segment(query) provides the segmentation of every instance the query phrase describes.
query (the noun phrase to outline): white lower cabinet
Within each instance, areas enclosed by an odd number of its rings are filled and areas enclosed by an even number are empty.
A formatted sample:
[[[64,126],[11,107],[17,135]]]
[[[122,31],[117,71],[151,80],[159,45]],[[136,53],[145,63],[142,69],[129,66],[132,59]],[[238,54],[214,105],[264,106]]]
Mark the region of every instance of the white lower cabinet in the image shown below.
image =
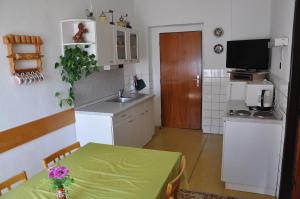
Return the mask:
[[[131,118],[129,120],[125,120],[119,123],[120,124],[113,125],[113,126],[114,142],[115,145],[130,146],[134,146],[133,137],[133,119],[132,121]]]
[[[153,102],[152,98],[138,104],[137,105],[114,116],[113,117],[109,116],[98,115],[93,113],[80,111],[75,113],[76,117],[76,128],[77,140],[81,142],[82,146],[90,142],[115,145],[135,147],[142,147],[150,141],[154,133]]]
[[[242,191],[258,193],[262,194],[275,195],[277,183],[277,178],[279,163],[279,158],[282,126],[281,122],[265,122],[263,119],[262,122],[250,122],[246,121],[225,121],[224,126],[223,149],[222,172],[222,179],[225,183],[226,189],[230,189]]]

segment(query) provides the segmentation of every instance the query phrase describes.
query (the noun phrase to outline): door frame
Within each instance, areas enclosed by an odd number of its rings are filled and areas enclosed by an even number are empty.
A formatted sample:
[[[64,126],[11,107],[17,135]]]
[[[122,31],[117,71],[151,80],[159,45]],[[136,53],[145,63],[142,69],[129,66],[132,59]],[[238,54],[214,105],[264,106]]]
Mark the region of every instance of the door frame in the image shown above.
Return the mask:
[[[282,169],[279,195],[279,199],[290,199],[292,195],[293,184],[294,174],[295,176],[294,169],[296,152],[297,140],[297,136],[299,136],[297,130],[298,118],[300,115],[300,74],[300,68],[298,67],[300,64],[300,56],[299,58],[300,50],[300,0],[296,0],[295,6],[294,17],[293,37],[292,44],[292,52],[290,76],[289,88],[288,101],[286,122],[285,137],[283,156]]]
[[[204,30],[204,26],[203,22],[198,24],[188,24],[178,25],[158,26],[154,26],[149,28],[150,43],[149,48],[150,55],[151,59],[150,60],[150,74],[150,78],[152,82],[153,88],[152,89],[155,96],[154,101],[154,110],[155,126],[162,126],[161,109],[161,86],[160,81],[161,77],[160,72],[160,43],[159,45],[160,40],[159,37],[161,33],[187,32],[202,32],[202,66],[203,67],[199,66],[199,71],[203,77],[203,68],[205,61],[205,51],[204,45],[205,38]]]

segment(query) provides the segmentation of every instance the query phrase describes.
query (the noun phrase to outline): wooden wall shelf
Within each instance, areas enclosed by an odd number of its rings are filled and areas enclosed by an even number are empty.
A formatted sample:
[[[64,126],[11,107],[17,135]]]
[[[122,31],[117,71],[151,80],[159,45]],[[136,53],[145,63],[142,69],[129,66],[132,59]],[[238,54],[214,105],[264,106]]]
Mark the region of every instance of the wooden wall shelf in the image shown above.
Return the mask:
[[[10,34],[3,37],[3,41],[7,46],[8,55],[7,57],[9,60],[11,74],[14,75],[17,73],[32,72],[42,72],[42,62],[41,58],[43,57],[41,54],[41,46],[43,43],[42,39],[38,36],[22,35],[16,35]],[[18,53],[14,52],[14,45],[34,45],[35,47],[35,53]],[[16,65],[17,60],[18,61],[22,61],[23,60],[35,60],[36,62],[36,67],[23,69],[18,69]]]

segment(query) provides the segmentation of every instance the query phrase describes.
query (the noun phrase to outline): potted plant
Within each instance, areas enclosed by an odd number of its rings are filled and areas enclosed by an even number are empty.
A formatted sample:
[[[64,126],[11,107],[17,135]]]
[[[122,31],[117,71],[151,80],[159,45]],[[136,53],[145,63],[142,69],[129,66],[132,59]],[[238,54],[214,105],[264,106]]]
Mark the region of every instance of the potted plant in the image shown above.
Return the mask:
[[[74,89],[74,84],[82,78],[82,76],[87,76],[91,74],[95,71],[99,71],[100,67],[97,65],[97,61],[95,60],[96,56],[94,54],[90,54],[85,50],[90,47],[86,44],[83,48],[77,45],[74,47],[65,47],[64,55],[59,57],[60,61],[55,64],[55,69],[62,68],[61,73],[62,81],[67,82],[70,86],[69,92],[67,97],[63,97],[60,92],[56,92],[54,95],[60,99],[59,104],[60,108],[65,104],[73,107],[75,98]]]
[[[69,169],[63,166],[59,166],[57,167],[56,167],[49,169],[48,174],[48,178],[50,179],[51,183],[51,189],[56,192],[57,199],[67,199],[66,191],[65,189],[74,182],[74,179],[70,177],[69,173]]]

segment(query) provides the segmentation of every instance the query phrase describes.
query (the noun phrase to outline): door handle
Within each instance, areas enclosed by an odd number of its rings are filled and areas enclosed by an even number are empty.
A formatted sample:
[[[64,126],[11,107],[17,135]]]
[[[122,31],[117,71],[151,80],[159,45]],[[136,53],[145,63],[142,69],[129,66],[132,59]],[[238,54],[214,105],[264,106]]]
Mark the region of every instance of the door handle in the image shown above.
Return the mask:
[[[201,86],[200,85],[200,76],[198,74],[195,79],[194,77],[193,80],[196,81],[197,87]]]

